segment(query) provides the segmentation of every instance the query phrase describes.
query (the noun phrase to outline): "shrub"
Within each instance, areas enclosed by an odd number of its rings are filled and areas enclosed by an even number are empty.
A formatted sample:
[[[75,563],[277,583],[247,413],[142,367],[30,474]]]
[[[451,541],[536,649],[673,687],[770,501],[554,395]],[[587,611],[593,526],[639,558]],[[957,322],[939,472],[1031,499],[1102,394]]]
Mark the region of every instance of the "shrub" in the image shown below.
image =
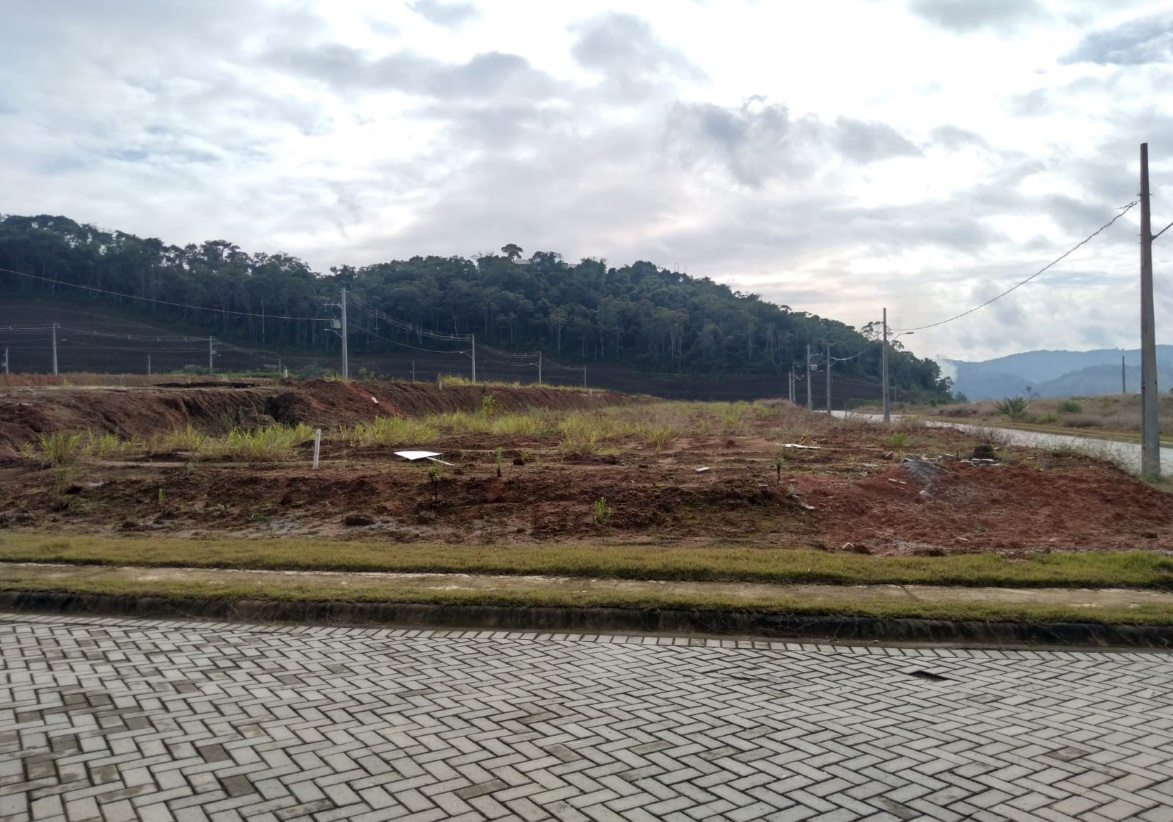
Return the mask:
[[[1058,413],[1065,414],[1077,414],[1082,412],[1082,406],[1073,400],[1068,399],[1060,402],[1057,407]]]
[[[1029,405],[1029,401],[1021,396],[1015,396],[1017,397],[1007,398],[995,403],[995,409],[998,413],[1015,420],[1020,419],[1025,415]]]

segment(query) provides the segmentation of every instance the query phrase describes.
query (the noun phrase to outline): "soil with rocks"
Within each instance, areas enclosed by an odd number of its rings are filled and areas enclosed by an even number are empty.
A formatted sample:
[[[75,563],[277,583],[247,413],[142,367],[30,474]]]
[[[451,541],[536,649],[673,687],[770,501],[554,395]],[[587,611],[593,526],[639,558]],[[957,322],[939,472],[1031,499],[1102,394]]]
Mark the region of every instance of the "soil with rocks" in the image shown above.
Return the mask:
[[[655,420],[671,407],[611,392],[498,386],[316,381],[302,382],[80,387],[23,385],[0,387],[0,528],[84,534],[200,537],[362,539],[367,541],[520,544],[587,542],[600,544],[737,545],[765,549],[808,548],[885,555],[997,552],[1015,556],[1047,551],[1138,550],[1173,551],[1173,498],[1108,464],[1077,455],[1006,447],[992,449],[969,433],[945,429],[905,429],[898,438],[875,424],[844,424],[776,400],[763,404],[771,413],[747,414],[735,431],[694,430],[657,444],[635,433],[615,437],[589,454],[567,454],[556,432],[538,436],[447,435],[425,446],[449,465],[405,461],[393,453],[403,446],[354,445],[330,432],[381,416],[416,416],[453,411],[483,412],[487,395],[496,414],[542,409],[599,411],[619,404]],[[308,423],[326,430],[318,469],[312,468],[312,441],[300,443],[296,460],[281,462],[202,461],[174,452],[84,460],[63,471],[21,451],[21,445],[53,431],[109,432],[142,439],[189,425],[212,434],[275,423]]]

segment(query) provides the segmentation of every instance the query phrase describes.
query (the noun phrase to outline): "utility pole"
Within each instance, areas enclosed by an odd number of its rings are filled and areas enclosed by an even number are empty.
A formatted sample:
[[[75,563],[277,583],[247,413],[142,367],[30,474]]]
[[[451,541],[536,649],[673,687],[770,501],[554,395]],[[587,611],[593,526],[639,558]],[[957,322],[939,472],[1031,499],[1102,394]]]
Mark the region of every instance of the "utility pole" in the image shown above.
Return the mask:
[[[346,289],[342,287],[340,304],[341,310],[341,343],[342,365],[342,374],[343,380],[349,380],[348,353],[348,332],[347,309]]]
[[[57,335],[58,323],[52,323],[52,363],[53,375],[58,375]]]
[[[4,351],[4,366],[5,374],[8,375],[9,373],[9,349],[6,347]]]
[[[214,374],[214,337],[210,336],[209,338],[208,357],[208,361],[209,375]]]
[[[831,377],[831,348],[829,343],[826,348],[826,410],[829,416],[832,410]]]
[[[1148,144],[1143,142],[1140,147],[1140,194],[1141,330],[1141,372],[1142,392],[1141,438],[1142,474],[1144,479],[1152,481],[1160,478],[1160,460],[1156,363],[1155,323],[1153,284],[1152,243],[1148,162]]]
[[[891,420],[890,414],[889,393],[888,362],[888,326],[886,316],[886,306],[883,310],[882,324],[883,328],[882,351],[882,407],[883,421],[888,424]]]
[[[472,374],[472,382],[475,384],[477,380],[476,375],[476,351],[475,334],[470,334],[471,346]],[[584,384],[585,382],[585,375],[584,377]]]
[[[1125,357],[1126,356],[1122,355],[1121,362],[1121,381],[1122,389],[1121,393],[1126,395],[1126,380],[1125,361]]]
[[[537,365],[538,369],[538,385],[542,385],[542,353],[539,349],[538,356],[538,361]]]
[[[812,410],[813,406],[812,401],[812,388],[811,351],[811,347],[808,343],[807,347],[806,370],[806,401],[807,411]]]
[[[147,356],[147,375],[150,376],[151,374],[151,357],[149,353]]]
[[[795,400],[795,376],[793,366],[788,374],[788,400],[793,404]]]

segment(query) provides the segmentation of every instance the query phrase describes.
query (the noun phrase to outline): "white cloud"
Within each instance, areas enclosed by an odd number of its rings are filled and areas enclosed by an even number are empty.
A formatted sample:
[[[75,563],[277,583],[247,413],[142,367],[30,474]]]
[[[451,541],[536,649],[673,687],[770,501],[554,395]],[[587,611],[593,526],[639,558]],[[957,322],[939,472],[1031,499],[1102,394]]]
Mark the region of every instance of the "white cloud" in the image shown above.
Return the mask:
[[[318,269],[428,253],[469,255],[507,242],[620,264],[646,258],[856,325],[875,319],[885,305],[897,327],[921,326],[958,314],[1019,281],[1082,239],[1136,195],[1137,144],[1150,141],[1156,228],[1173,217],[1173,77],[1168,10],[1157,0],[1120,0],[1105,14],[1103,4],[1070,0],[974,3],[957,0],[847,0],[833,4],[629,2],[620,14],[593,0],[562,4],[438,2],[213,0],[198,4],[167,0],[14,0],[0,32],[0,212],[54,213],[179,244],[225,237],[250,250],[295,252]],[[972,359],[1034,347],[1065,348],[1136,343],[1136,212],[1058,267],[987,309],[907,340],[913,351]],[[1157,269],[1173,264],[1172,231],[1157,243]],[[1160,293],[1158,311],[1173,307],[1173,294]]]

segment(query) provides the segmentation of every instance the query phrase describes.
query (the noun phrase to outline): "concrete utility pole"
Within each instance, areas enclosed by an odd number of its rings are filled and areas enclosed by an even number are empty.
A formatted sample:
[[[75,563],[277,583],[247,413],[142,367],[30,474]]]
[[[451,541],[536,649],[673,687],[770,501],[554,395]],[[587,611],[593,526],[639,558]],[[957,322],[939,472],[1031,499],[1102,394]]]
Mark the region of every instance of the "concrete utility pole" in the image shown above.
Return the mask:
[[[151,375],[151,356],[149,353],[147,356],[147,376]]]
[[[882,407],[883,421],[888,424],[891,420],[890,414],[889,391],[888,362],[888,326],[886,318],[886,306],[883,310],[882,324],[883,328],[882,353]]]
[[[4,370],[6,375],[10,374],[9,373],[9,349],[5,347],[4,356]]]
[[[471,346],[472,374],[472,381],[475,385],[477,381],[476,372],[476,351],[475,334],[470,334]],[[585,384],[585,367],[584,369],[584,386]]]
[[[1125,358],[1122,354],[1121,370],[1122,390],[1121,394],[1126,394],[1126,379],[1125,362]]]
[[[344,380],[349,380],[348,351],[348,331],[347,308],[346,289],[342,287],[340,304],[341,310],[341,343],[342,365],[342,376]]]
[[[538,353],[538,361],[537,365],[538,369],[538,385],[542,385],[542,353],[540,350]]]
[[[52,367],[53,375],[58,375],[57,337],[57,332],[58,324],[53,322],[52,327]]]
[[[831,382],[831,364],[832,362],[830,345],[828,344],[826,348],[826,412],[831,415],[832,407]]]
[[[811,377],[812,373],[811,364],[811,346],[807,344],[806,373],[806,404],[808,411],[813,409],[812,396],[812,381]]]
[[[1141,372],[1142,392],[1141,436],[1142,476],[1147,480],[1157,480],[1160,476],[1160,454],[1158,424],[1158,406],[1156,364],[1155,322],[1153,286],[1152,243],[1148,162],[1148,144],[1140,145],[1140,190],[1141,336]]]
[[[209,341],[208,355],[209,371],[210,375],[214,374],[214,337],[210,336]]]

